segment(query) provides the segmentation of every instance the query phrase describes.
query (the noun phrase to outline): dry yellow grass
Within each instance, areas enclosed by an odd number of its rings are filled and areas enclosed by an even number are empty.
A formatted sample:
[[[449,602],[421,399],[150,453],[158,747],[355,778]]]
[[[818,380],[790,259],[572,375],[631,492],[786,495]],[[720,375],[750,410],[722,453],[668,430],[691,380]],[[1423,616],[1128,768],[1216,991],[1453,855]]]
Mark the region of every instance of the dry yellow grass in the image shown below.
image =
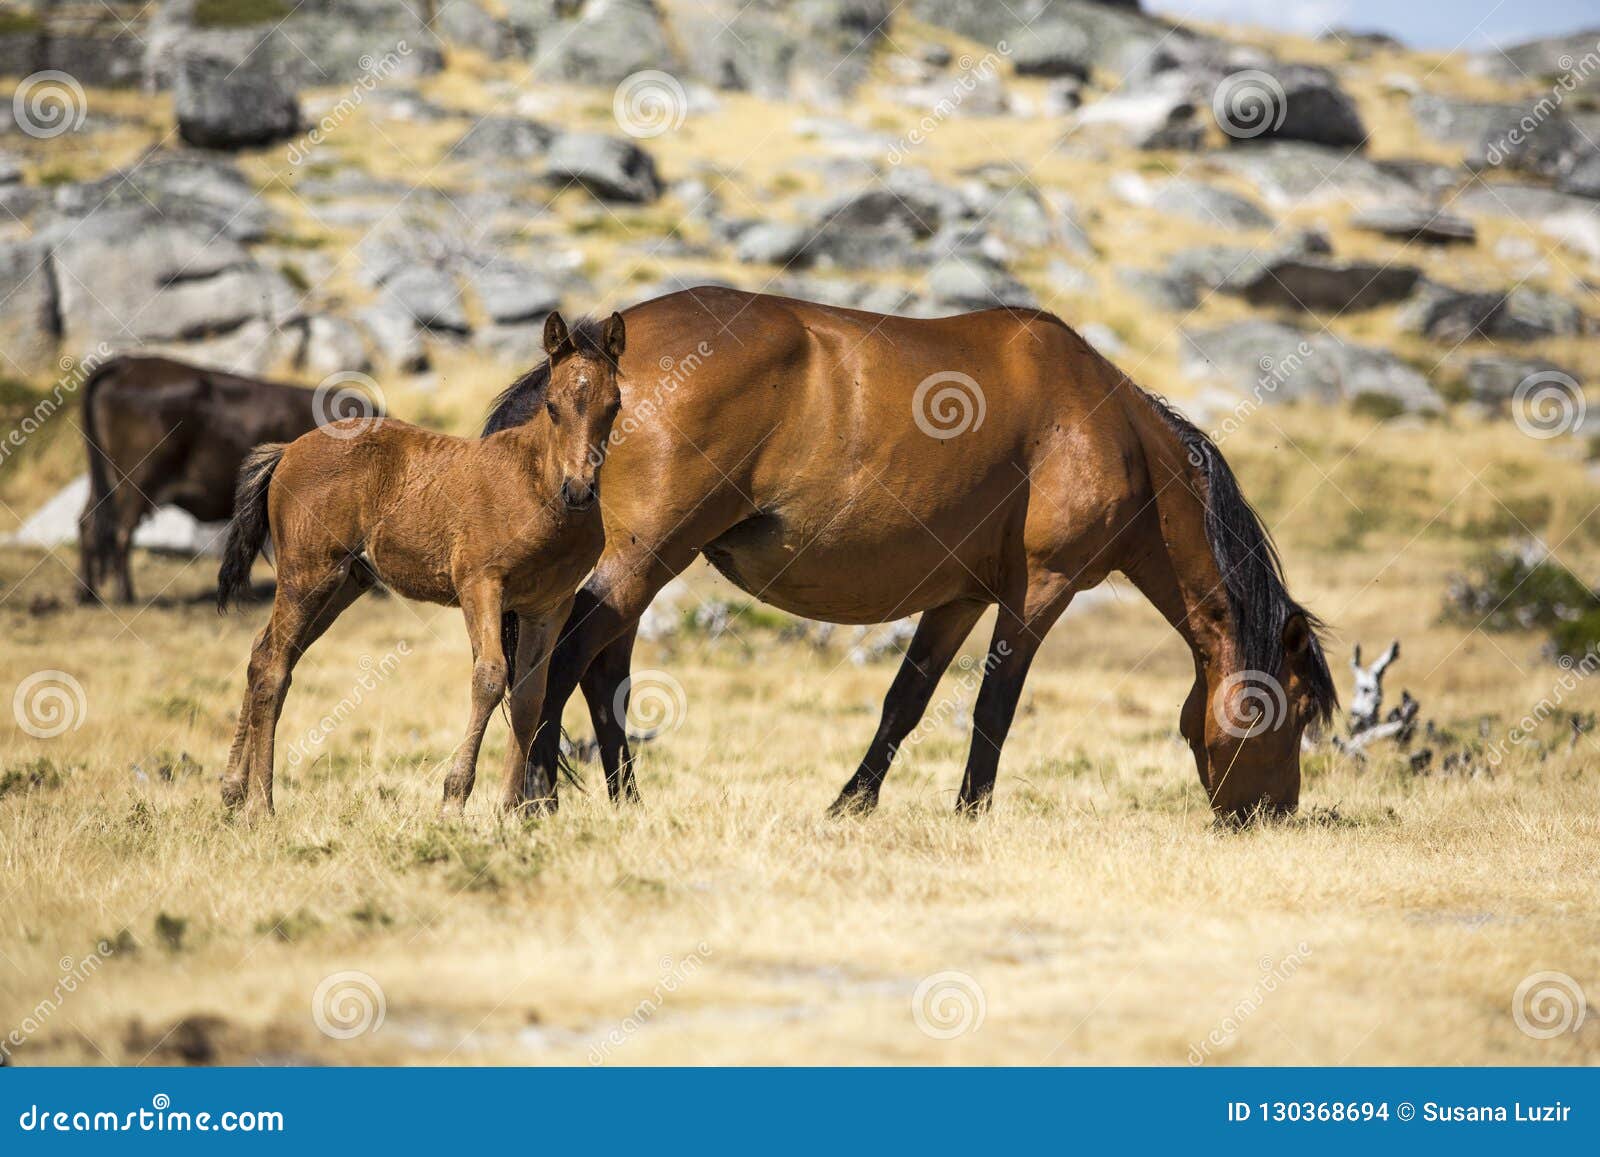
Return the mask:
[[[338,1062],[1157,1062],[1373,1063],[1592,1063],[1600,1059],[1600,1030],[1534,1040],[1511,1017],[1512,992],[1532,972],[1559,970],[1595,992],[1600,972],[1594,857],[1600,814],[1592,739],[1568,746],[1555,719],[1488,778],[1416,777],[1397,760],[1358,765],[1325,749],[1310,760],[1301,822],[1231,835],[1213,830],[1174,720],[1189,677],[1188,655],[1151,610],[1126,589],[1063,620],[1036,666],[1004,761],[997,810],[975,824],[949,815],[966,739],[953,711],[901,757],[876,817],[829,823],[820,813],[865,746],[892,669],[785,639],[765,615],[741,616],[725,637],[641,645],[634,668],[666,670],[683,688],[681,725],[641,750],[642,808],[614,813],[589,766],[590,795],[568,791],[559,818],[530,826],[500,822],[482,785],[462,823],[435,819],[444,763],[462,725],[469,660],[457,612],[387,600],[358,604],[300,665],[280,731],[280,756],[334,711],[343,721],[294,768],[280,762],[278,817],[254,829],[226,822],[216,796],[250,636],[264,609],[219,620],[204,602],[210,566],[141,558],[140,582],[161,604],[136,613],[71,609],[36,618],[24,610],[36,594],[68,594],[67,557],[5,552],[3,691],[43,668],[71,672],[86,693],[81,727],[46,741],[9,729],[5,766],[58,774],[60,780],[0,799],[0,1028],[35,1021],[17,1063],[283,1058]],[[1297,591],[1336,623],[1340,672],[1350,641],[1406,644],[1389,689],[1409,688],[1440,725],[1470,739],[1483,719],[1492,738],[1551,692],[1560,675],[1530,635],[1488,636],[1438,622],[1443,576],[1511,518],[1549,536],[1568,563],[1589,574],[1598,554],[1582,471],[1495,427],[1409,430],[1316,412],[1276,411],[1227,445],[1284,538]],[[386,997],[383,1027],[345,1041],[320,1032],[311,1010],[325,977],[364,972]],[[945,1040],[922,1031],[912,1010],[919,984],[941,974],[984,1007],[982,1026]],[[64,996],[60,977],[126,928],[125,947]],[[696,570],[688,603],[729,590]],[[492,778],[506,737],[492,725],[483,770]],[[400,653],[391,673],[359,691],[366,667]],[[971,702],[958,667],[939,696]]]
[[[1485,779],[1414,775],[1397,759],[1359,765],[1324,748],[1309,761],[1300,822],[1241,834],[1214,831],[1175,723],[1190,659],[1154,613],[1126,589],[1063,620],[1036,665],[1004,760],[996,812],[972,824],[949,815],[966,748],[957,710],[902,755],[876,817],[828,823],[820,813],[861,755],[893,669],[785,639],[765,614],[741,617],[727,637],[640,645],[634,669],[664,669],[682,686],[682,725],[641,750],[642,808],[614,813],[588,767],[590,795],[568,791],[559,817],[530,827],[497,820],[483,786],[462,823],[435,818],[444,766],[465,716],[468,651],[456,611],[370,599],[347,614],[299,668],[279,735],[282,752],[338,710],[342,720],[310,759],[280,771],[278,817],[253,829],[226,822],[216,797],[250,638],[265,609],[218,620],[205,602],[212,565],[139,558],[146,609],[28,611],[36,599],[71,599],[71,555],[0,550],[0,696],[39,670],[67,671],[84,689],[81,727],[41,740],[6,722],[0,803],[0,1044],[18,1063],[294,1059],[340,1063],[1077,1062],[1594,1063],[1600,1060],[1600,1016],[1551,1041],[1525,1035],[1511,1015],[1513,992],[1530,973],[1558,970],[1600,996],[1596,864],[1600,793],[1592,735],[1571,746],[1554,720]],[[1504,420],[1373,421],[1341,413],[1273,408],[1253,413],[1224,448],[1284,544],[1295,592],[1330,619],[1340,681],[1350,644],[1405,640],[1390,696],[1408,687],[1438,724],[1467,739],[1500,736],[1558,684],[1533,634],[1488,635],[1439,622],[1445,578],[1486,543],[1539,535],[1580,575],[1600,570],[1599,498],[1576,439],[1536,443]],[[1153,267],[1179,246],[1236,238],[1124,204],[1108,188],[1116,172],[1182,173],[1195,159],[1179,154],[1096,156],[1061,148],[1060,122],[953,117],[912,158],[942,180],[1014,156],[1040,188],[1070,193],[1109,260]],[[782,198],[829,193],[790,126],[801,107],[725,94],[650,147],[671,179],[710,170],[730,214],[767,215]],[[613,212],[564,193],[526,235],[581,248],[604,305],[670,268],[752,277],[728,260],[660,258],[646,252],[688,205]],[[1245,317],[1244,305],[1214,297],[1188,319],[1150,309],[1097,263],[1093,294],[1052,294],[1044,254],[1018,254],[1018,273],[1072,324],[1107,323],[1128,346],[1118,361],[1149,386],[1180,395],[1178,328]],[[443,155],[464,124],[384,126],[366,109],[340,126],[318,165],[441,185],[468,175]],[[1375,129],[1374,155],[1456,158],[1419,137],[1384,84],[1393,71],[1473,99],[1506,91],[1452,59],[1381,53],[1351,69],[1350,86]],[[128,163],[171,132],[171,111],[134,96],[91,93],[93,109],[128,119],[116,133],[29,150],[29,179],[84,180]],[[508,369],[442,349],[431,379],[383,381],[392,414],[467,432]],[[1495,245],[1533,234],[1490,224],[1473,254],[1408,251],[1350,230],[1343,210],[1284,212],[1282,228],[1326,227],[1342,257],[1411,260],[1446,282],[1496,277]],[[59,420],[0,467],[0,531],[82,469],[75,431]],[[368,975],[387,1001],[382,1028],[345,1040],[321,1032],[312,1011],[326,977]],[[243,162],[285,221],[281,240],[343,254],[358,234],[315,225],[278,154]],[[500,112],[522,69],[463,57],[419,89],[445,107]],[[1334,330],[1428,365],[1440,352],[1395,332],[1393,310],[1333,320]],[[606,93],[543,89],[552,123],[613,131]],[[957,987],[921,1005],[936,1018],[982,996],[983,1022],[947,1040],[918,1026],[918,989],[943,974]],[[841,114],[880,130],[916,116],[873,88]],[[1589,270],[1557,254],[1531,282],[1568,293]],[[1539,347],[1589,378],[1600,375],[1593,341]],[[370,297],[346,261],[315,291],[320,300]],[[1338,46],[1259,37],[1282,56],[1332,63]],[[491,725],[480,783],[496,776],[506,731]],[[716,578],[694,571],[690,599],[730,594]],[[957,669],[936,701],[972,700]],[[896,38],[971,45],[914,25]],[[1203,162],[1196,175],[1247,193],[1238,180]],[[1581,685],[1565,708],[1594,703]]]

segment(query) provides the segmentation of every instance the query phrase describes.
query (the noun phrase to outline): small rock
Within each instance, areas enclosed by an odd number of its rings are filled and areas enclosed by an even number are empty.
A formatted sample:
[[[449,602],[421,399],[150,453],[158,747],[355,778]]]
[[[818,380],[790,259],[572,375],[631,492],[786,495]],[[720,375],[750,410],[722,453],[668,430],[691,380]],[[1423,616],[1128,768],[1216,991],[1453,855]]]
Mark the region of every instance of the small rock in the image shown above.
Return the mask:
[[[554,185],[579,184],[600,200],[650,204],[660,197],[663,185],[651,156],[630,140],[589,132],[575,132],[559,135],[549,148],[545,180]]]

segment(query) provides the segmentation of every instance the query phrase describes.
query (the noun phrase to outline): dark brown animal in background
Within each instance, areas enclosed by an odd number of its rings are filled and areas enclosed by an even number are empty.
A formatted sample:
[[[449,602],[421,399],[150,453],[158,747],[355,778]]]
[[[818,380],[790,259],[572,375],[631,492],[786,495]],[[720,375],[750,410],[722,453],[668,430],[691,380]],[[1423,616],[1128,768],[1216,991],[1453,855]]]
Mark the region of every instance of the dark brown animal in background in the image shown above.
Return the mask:
[[[274,733],[296,662],[344,610],[377,581],[412,599],[462,607],[474,657],[469,725],[444,785],[444,809],[459,812],[472,792],[479,749],[488,719],[505,695],[512,662],[521,673],[503,803],[513,809],[526,797],[522,776],[538,719],[546,658],[578,587],[599,556],[603,543],[598,474],[621,399],[616,369],[626,341],[621,316],[568,329],[558,314],[551,314],[543,330],[548,362],[522,379],[538,383],[538,406],[528,423],[479,439],[451,437],[388,418],[337,422],[286,445],[264,445],[252,453],[239,475],[237,506],[219,576],[220,610],[246,585],[253,560],[270,532],[278,583],[270,620],[255,641],[248,668],[248,684],[223,785],[224,804],[270,814],[273,804]],[[502,614],[516,614],[525,627],[513,656],[502,649]]]
[[[120,603],[135,601],[129,554],[135,529],[158,505],[175,504],[203,522],[223,521],[233,515],[235,480],[246,455],[259,443],[294,439],[317,426],[312,389],[205,369],[162,357],[129,355],[113,359],[96,370],[85,384],[82,427],[88,455],[90,495],[79,524],[81,602],[98,600],[102,583],[115,579]]]
[[[1157,607],[1192,649],[1195,678],[1179,721],[1211,805],[1224,818],[1293,811],[1300,797],[1300,735],[1335,709],[1336,694],[1311,615],[1289,596],[1277,552],[1216,445],[1181,415],[1137,386],[1061,320],[1036,310],[1000,309],[927,321],[895,317],[704,286],[630,308],[624,396],[632,428],[613,446],[607,468],[605,553],[580,593],[542,685],[543,719],[527,777],[539,806],[554,808],[561,708],[579,685],[589,703],[611,796],[627,799],[634,791],[625,726],[630,659],[640,617],[661,588],[700,555],[752,596],[802,617],[841,623],[880,623],[923,612],[866,755],[833,806],[840,812],[872,810],[897,747],[915,727],[944,671],[987,606],[998,606],[957,807],[970,813],[989,806],[1000,755],[1030,663],[1074,595],[1119,570]],[[518,385],[500,398],[485,431],[508,429],[537,416],[537,392]],[[689,368],[660,380],[656,365]]]

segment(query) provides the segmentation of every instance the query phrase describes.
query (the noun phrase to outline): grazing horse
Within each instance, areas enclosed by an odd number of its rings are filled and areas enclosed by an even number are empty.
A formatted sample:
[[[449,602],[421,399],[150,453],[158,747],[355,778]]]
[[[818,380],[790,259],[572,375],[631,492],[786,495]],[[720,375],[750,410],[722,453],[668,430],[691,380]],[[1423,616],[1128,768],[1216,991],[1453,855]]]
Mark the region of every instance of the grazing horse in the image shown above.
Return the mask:
[[[1196,675],[1179,720],[1214,811],[1229,818],[1291,811],[1299,801],[1301,732],[1328,719],[1337,702],[1314,617],[1288,596],[1277,551],[1214,443],[1173,409],[1135,385],[1062,321],[1041,311],[1002,309],[932,320],[900,318],[718,288],[699,288],[652,300],[627,311],[626,422],[614,433],[607,468],[605,550],[559,637],[546,677],[526,692],[543,700],[542,725],[511,747],[511,760],[534,739],[523,779],[532,806],[554,808],[562,706],[579,685],[589,703],[612,799],[635,795],[625,724],[629,667],[638,621],[656,593],[699,555],[751,596],[805,618],[873,624],[923,612],[864,759],[833,805],[838,813],[873,809],[896,748],[916,725],[945,669],[987,606],[998,607],[957,808],[972,812],[989,806],[1001,751],[1029,665],[1046,634],[1076,594],[1121,571],[1158,609],[1191,647]],[[513,429],[537,413],[538,387],[520,382],[498,398],[485,430]],[[673,371],[652,384],[658,364]]]
[[[274,734],[295,663],[338,616],[377,581],[409,598],[462,608],[474,655],[469,725],[444,784],[444,810],[460,813],[473,788],[478,753],[488,719],[506,693],[509,659],[523,668],[522,729],[536,723],[541,700],[533,688],[555,634],[568,615],[575,591],[600,555],[603,540],[598,473],[621,401],[616,366],[625,346],[624,322],[615,314],[603,325],[585,320],[569,332],[559,314],[550,314],[543,333],[548,362],[540,368],[536,419],[478,440],[452,437],[389,419],[347,419],[306,435],[291,444],[259,447],[239,475],[237,504],[219,576],[219,611],[246,585],[253,560],[270,532],[278,582],[270,619],[253,644],[246,690],[222,791],[225,805],[271,813]],[[513,656],[502,651],[502,613],[515,613],[527,627]],[[503,797],[512,808],[522,800],[520,772]]]
[[[259,443],[294,440],[318,425],[312,389],[239,376],[159,357],[130,355],[113,359],[97,369],[84,386],[82,427],[88,456],[91,495],[80,519],[80,601],[97,601],[102,581],[115,577],[119,602],[134,602],[129,551],[136,526],[160,504],[175,504],[201,521],[220,521],[233,516],[234,482],[246,455]]]

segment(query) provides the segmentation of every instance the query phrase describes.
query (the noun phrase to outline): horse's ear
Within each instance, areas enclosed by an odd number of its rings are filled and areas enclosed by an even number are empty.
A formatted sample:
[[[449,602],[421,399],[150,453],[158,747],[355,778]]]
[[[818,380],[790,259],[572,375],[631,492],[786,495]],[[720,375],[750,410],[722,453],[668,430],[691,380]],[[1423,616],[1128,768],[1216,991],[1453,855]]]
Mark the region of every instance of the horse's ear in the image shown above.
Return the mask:
[[[626,341],[624,320],[619,313],[614,312],[604,325],[602,336],[603,348],[613,362],[618,361],[625,349]]]
[[[1298,659],[1309,651],[1313,638],[1311,625],[1303,614],[1296,613],[1291,615],[1284,625],[1282,635],[1282,642],[1285,655],[1291,658]]]
[[[557,354],[569,341],[569,333],[566,324],[558,312],[552,311],[545,320],[543,335],[543,347],[548,357],[554,362]]]

